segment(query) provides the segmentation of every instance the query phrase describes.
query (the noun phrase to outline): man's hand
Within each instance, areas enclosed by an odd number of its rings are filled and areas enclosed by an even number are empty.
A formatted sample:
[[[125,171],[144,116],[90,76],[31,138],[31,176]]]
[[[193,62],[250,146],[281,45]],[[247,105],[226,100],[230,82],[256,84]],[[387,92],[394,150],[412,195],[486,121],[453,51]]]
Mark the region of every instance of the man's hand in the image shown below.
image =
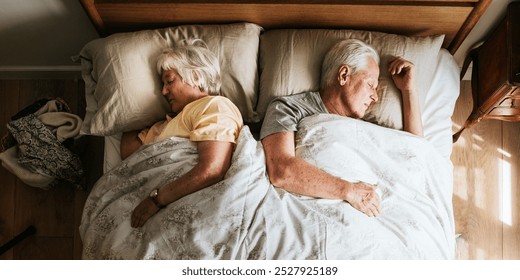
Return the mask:
[[[356,209],[364,213],[370,217],[374,217],[379,216],[381,211],[380,206],[380,199],[377,193],[375,192],[376,186],[367,183],[361,182],[356,183],[352,183],[347,193],[347,197],[346,201],[352,205]]]
[[[415,79],[415,68],[414,64],[408,61],[401,57],[396,57],[388,62],[388,70],[391,75],[396,86],[399,90],[403,93],[415,92],[416,88],[415,89],[416,84]]]

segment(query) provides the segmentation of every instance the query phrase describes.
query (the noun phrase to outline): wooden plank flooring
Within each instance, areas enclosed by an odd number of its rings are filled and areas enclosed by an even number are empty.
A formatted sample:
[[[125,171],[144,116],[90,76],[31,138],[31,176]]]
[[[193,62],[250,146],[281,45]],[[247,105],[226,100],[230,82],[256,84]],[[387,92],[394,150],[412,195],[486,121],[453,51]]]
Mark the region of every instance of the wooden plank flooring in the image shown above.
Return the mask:
[[[505,219],[503,233],[504,238],[503,242],[504,246],[503,255],[503,259],[520,259],[520,138],[520,123],[504,123],[503,138],[503,147],[504,151],[503,158],[504,163],[503,172],[503,191],[504,217]],[[510,199],[507,197],[510,192]]]
[[[27,238],[12,249],[0,256],[0,259],[77,259],[81,257],[81,243],[79,237],[78,227],[80,222],[82,208],[89,192],[76,189],[68,183],[62,183],[47,191],[26,185],[2,167],[0,171],[0,244],[4,244],[32,224],[37,230],[36,234]],[[12,115],[41,98],[54,97],[60,97],[67,102],[73,113],[84,116],[84,86],[81,81],[67,80],[1,80],[0,85],[0,104],[2,110],[0,117],[0,135],[4,135],[7,131],[6,124]],[[87,185],[91,187],[93,178],[98,178],[101,171],[102,147],[100,140],[93,137],[84,137],[78,143],[83,161],[93,163],[84,167],[90,179]]]
[[[457,242],[458,246],[457,257],[461,259],[520,259],[519,238],[520,234],[519,197],[520,183],[518,175],[520,150],[520,123],[512,123],[493,120],[484,120],[465,132],[454,146],[451,159],[454,165],[454,212],[456,220],[456,232],[461,235]],[[453,122],[455,131],[464,123],[472,108],[471,90],[470,81],[462,81],[461,86],[461,94],[457,102]]]
[[[484,120],[473,128],[465,131],[454,147],[452,157],[454,168],[454,194],[453,198],[456,223],[456,231],[462,235],[458,240],[457,259],[520,259],[520,161],[520,123],[511,123],[489,120]],[[27,186],[0,166],[0,244],[3,244],[31,225],[35,225],[38,231],[35,235],[28,238],[6,253],[0,256],[0,259],[77,259],[81,257],[81,242],[78,231],[83,206],[88,193],[73,189],[69,185],[62,184],[49,191],[44,191]],[[7,131],[5,124],[12,115],[41,97],[58,96],[62,97],[78,115],[82,115],[84,106],[82,97],[84,89],[82,81],[68,80],[0,80],[0,136]],[[92,186],[101,171],[102,153],[102,138],[91,137],[86,139],[82,157],[88,174],[87,186]],[[469,82],[463,81],[461,85],[461,95],[458,101],[453,119],[455,130],[468,116],[472,106]]]
[[[14,221],[15,191],[16,178],[2,167],[0,167],[0,244],[4,244],[14,236]],[[0,136],[3,136],[8,130],[5,124],[7,119],[8,119],[18,111],[18,98],[11,97],[19,92],[19,82],[15,81],[0,81]],[[13,250],[11,250],[0,256],[0,259],[13,259]]]

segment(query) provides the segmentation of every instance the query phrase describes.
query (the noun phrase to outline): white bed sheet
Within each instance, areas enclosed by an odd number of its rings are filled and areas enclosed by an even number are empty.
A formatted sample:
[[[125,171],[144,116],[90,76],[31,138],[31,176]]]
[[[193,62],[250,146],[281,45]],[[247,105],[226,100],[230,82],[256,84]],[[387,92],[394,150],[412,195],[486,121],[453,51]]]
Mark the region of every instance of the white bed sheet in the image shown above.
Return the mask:
[[[432,143],[434,147],[438,150],[441,155],[447,159],[451,157],[453,143],[452,140],[452,117],[454,110],[456,101],[460,92],[460,85],[459,74],[460,70],[457,63],[451,54],[445,49],[441,49],[439,53],[433,81],[430,89],[426,97],[424,108],[421,108],[423,125],[425,138]]]

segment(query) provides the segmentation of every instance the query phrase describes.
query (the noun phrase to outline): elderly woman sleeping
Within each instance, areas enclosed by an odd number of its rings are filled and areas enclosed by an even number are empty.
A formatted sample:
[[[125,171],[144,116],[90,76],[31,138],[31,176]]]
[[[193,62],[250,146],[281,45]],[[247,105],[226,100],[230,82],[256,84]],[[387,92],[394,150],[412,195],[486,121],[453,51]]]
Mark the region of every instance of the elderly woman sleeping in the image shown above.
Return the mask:
[[[208,49],[203,41],[197,39],[185,42],[182,46],[164,51],[158,58],[157,69],[161,76],[163,85],[162,92],[176,116],[172,118],[166,115],[166,119],[140,131],[125,132],[121,140],[121,158],[125,159],[142,146],[174,136],[187,138],[196,143],[199,156],[199,161],[191,170],[179,178],[159,188],[154,189],[133,211],[131,218],[131,227],[141,227],[152,216],[165,206],[187,195],[221,181],[229,168],[231,160],[233,149],[243,123],[241,115],[237,107],[227,98],[220,96],[214,96],[219,94],[221,83],[219,62],[215,55]]]

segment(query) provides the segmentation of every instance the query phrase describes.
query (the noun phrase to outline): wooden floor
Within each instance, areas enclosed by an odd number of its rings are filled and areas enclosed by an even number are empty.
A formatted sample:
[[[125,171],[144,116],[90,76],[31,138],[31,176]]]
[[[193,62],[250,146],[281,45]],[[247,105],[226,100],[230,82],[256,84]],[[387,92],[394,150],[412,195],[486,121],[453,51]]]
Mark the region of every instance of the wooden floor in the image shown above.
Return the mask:
[[[484,120],[473,128],[465,131],[454,147],[452,158],[454,166],[454,194],[453,198],[456,221],[456,231],[461,234],[458,240],[457,259],[520,259],[520,161],[520,123],[511,123],[489,120]],[[80,221],[82,208],[87,195],[84,191],[76,190],[64,184],[50,191],[46,191],[26,186],[4,169],[0,167],[0,244],[3,244],[33,224],[37,229],[37,233],[23,241],[0,257],[0,259],[77,259],[81,257],[81,243],[77,229]],[[12,115],[41,97],[58,96],[66,100],[73,110],[77,110],[77,115],[82,115],[79,108],[84,108],[83,100],[76,97],[83,96],[83,85],[81,81],[67,80],[2,80],[0,84],[0,136],[6,132],[5,124]],[[90,179],[88,184],[92,185],[94,179],[99,175],[102,159],[102,140],[97,138],[90,138],[86,145],[82,156]],[[464,81],[461,86],[461,95],[458,101],[453,119],[455,131],[464,121],[472,107],[469,82]]]
[[[453,198],[456,221],[456,231],[461,234],[458,243],[458,259],[520,259],[520,123],[515,123],[492,120],[483,120],[471,129],[464,132],[454,147],[451,159],[454,165],[454,194]],[[461,85],[461,95],[458,100],[453,118],[454,130],[458,129],[465,121],[472,108],[471,89],[469,81],[463,81]]]
[[[25,239],[12,249],[1,255],[0,259],[81,259],[81,243],[78,230],[82,209],[88,193],[84,191],[77,190],[69,184],[63,183],[48,191],[43,190],[26,185],[0,166],[0,245],[2,245],[32,225],[37,229],[35,234]],[[6,124],[12,115],[41,98],[52,97],[60,97],[65,100],[75,114],[83,116],[85,107],[83,103],[84,86],[81,81],[68,80],[0,80],[0,137],[7,132]],[[81,147],[83,163],[92,163],[84,167],[88,176],[87,185],[91,186],[94,178],[98,177],[101,171],[100,166],[102,158],[102,139],[92,137],[84,138],[76,144]]]

